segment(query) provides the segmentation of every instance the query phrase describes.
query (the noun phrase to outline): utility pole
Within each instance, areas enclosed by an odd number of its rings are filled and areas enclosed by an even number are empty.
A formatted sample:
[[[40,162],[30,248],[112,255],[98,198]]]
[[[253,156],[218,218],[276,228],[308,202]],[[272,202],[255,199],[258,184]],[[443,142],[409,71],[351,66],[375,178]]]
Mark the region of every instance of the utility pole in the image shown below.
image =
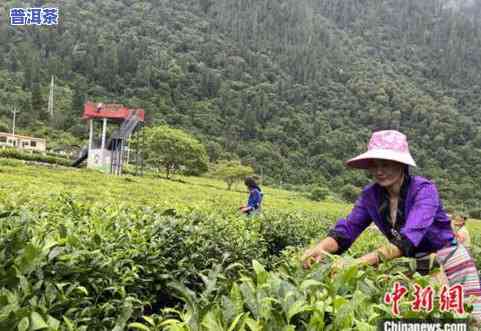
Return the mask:
[[[13,115],[12,130],[12,135],[15,136],[15,129],[16,115],[17,111],[15,105],[11,111]]]
[[[51,81],[50,90],[48,104],[48,113],[49,113],[51,118],[53,118],[53,105],[54,81],[54,77],[52,74]]]

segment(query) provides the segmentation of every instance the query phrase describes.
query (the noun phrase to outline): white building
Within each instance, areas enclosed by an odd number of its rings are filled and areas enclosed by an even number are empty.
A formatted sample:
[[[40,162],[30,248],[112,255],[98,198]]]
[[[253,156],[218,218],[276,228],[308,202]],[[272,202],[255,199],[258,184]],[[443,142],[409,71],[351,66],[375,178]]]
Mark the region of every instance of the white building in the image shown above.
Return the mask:
[[[46,150],[46,140],[41,138],[37,138],[26,136],[18,135],[14,135],[10,133],[0,132],[0,148],[12,147],[24,150],[30,151],[45,152]]]

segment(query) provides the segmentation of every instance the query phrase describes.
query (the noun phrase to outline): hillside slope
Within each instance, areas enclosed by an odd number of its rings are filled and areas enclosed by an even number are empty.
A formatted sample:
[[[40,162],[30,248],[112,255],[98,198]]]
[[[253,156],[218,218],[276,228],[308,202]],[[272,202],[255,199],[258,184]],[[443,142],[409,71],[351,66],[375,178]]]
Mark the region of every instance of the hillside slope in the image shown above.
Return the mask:
[[[272,184],[298,184],[321,183],[340,190],[351,183],[360,188],[368,181],[364,173],[345,171],[342,161],[362,150],[372,130],[394,128],[407,133],[421,174],[435,178],[448,202],[467,208],[479,208],[481,178],[475,175],[481,170],[481,132],[478,127],[480,119],[481,36],[480,1],[465,2],[467,7],[453,6],[452,1],[387,1],[281,0],[245,1],[225,0],[137,1],[127,0],[94,1],[67,0],[47,2],[61,8],[61,24],[57,27],[10,27],[4,19],[0,25],[0,51],[5,55],[0,61],[0,126],[8,130],[10,105],[17,104],[22,110],[18,123],[24,131],[48,134],[54,128],[85,138],[85,124],[79,120],[83,102],[87,99],[108,102],[117,102],[146,109],[149,124],[165,123],[191,131],[206,144],[211,161],[236,156],[251,164]],[[57,76],[56,117],[50,120],[46,113],[46,98],[51,74]],[[5,14],[17,2],[6,1],[1,12]],[[44,5],[45,1],[25,1],[25,6]]]

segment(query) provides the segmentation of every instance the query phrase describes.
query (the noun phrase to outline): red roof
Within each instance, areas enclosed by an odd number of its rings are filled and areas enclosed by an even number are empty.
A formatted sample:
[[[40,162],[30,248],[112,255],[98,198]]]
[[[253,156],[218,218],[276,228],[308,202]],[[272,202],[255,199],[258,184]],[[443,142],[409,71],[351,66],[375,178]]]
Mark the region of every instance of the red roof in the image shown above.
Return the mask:
[[[94,103],[89,101],[84,104],[84,108],[83,119],[102,118],[117,120],[126,120],[132,112],[136,111],[138,116],[143,123],[144,119],[144,109],[131,109],[127,108],[122,105],[118,104],[110,104]]]

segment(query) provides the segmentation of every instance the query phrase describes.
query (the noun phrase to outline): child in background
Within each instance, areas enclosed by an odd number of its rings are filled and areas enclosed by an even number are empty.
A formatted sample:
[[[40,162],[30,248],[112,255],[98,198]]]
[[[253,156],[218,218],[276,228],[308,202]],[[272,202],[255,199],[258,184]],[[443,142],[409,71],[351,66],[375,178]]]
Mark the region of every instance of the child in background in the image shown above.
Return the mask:
[[[467,248],[469,249],[470,247],[470,235],[468,230],[466,226],[465,227],[467,218],[465,215],[459,214],[455,214],[453,218],[453,230],[455,231],[456,239],[461,243]]]

